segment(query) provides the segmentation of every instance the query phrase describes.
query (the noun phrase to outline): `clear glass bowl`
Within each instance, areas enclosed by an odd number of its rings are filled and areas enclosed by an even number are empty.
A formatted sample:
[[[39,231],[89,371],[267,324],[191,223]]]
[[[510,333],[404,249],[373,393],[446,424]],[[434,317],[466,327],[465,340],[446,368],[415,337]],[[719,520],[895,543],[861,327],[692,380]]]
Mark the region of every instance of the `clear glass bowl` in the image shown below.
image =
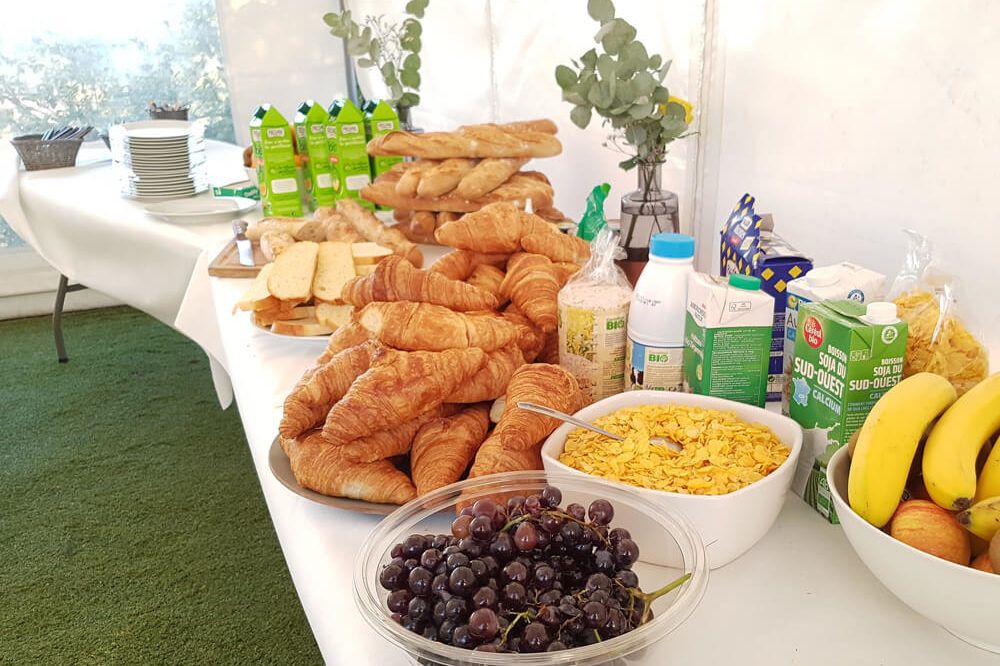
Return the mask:
[[[665,510],[630,489],[609,485],[596,478],[584,478],[539,470],[494,475],[458,482],[412,501],[392,513],[372,531],[357,555],[354,570],[355,600],[364,618],[381,637],[404,650],[418,663],[453,666],[507,664],[538,666],[572,663],[587,666],[612,662],[624,663],[664,637],[683,623],[698,605],[706,589],[709,573],[704,546],[698,533],[681,515]],[[378,574],[389,561],[391,547],[411,534],[450,534],[450,525],[456,514],[456,505],[485,497],[538,494],[547,484],[562,490],[562,506],[575,501],[587,507],[594,499],[605,498],[613,504],[616,513],[611,525],[628,528],[640,549],[640,560],[634,566],[644,592],[659,589],[685,573],[692,574],[687,582],[653,603],[654,619],[629,633],[595,644],[557,652],[512,654],[476,652],[429,640],[406,629],[392,620],[386,605],[387,592],[378,584]],[[643,548],[656,548],[658,561],[670,561],[671,566],[656,566],[643,563]]]

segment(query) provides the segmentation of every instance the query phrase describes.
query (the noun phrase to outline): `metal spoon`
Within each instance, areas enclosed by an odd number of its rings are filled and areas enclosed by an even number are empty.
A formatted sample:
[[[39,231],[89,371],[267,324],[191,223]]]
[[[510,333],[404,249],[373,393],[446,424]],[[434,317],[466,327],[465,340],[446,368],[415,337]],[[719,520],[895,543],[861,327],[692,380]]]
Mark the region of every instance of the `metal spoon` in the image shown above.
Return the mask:
[[[533,403],[529,402],[516,402],[517,407],[529,411],[561,420],[585,429],[592,431],[616,441],[621,441],[625,439],[624,437],[607,431],[588,422],[554,409]],[[679,452],[681,447],[676,443],[669,441],[662,437],[652,437],[649,442],[654,445],[665,446]]]

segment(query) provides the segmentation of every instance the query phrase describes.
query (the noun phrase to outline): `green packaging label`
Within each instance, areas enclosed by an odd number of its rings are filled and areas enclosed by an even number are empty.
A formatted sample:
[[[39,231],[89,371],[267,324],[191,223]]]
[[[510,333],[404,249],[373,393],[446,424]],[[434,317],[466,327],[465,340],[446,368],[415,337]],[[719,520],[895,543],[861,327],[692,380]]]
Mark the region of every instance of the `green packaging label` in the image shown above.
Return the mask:
[[[758,289],[744,289],[731,286],[721,278],[695,273],[690,279],[685,327],[684,376],[686,388],[698,394],[724,398],[763,407],[767,396],[774,299]]]
[[[292,130],[287,121],[278,111],[268,104],[258,107],[250,124],[250,131],[252,148],[257,164],[258,185],[260,192],[264,216],[301,216],[303,211],[297,176],[296,159],[293,145]]]
[[[853,434],[864,422],[877,400],[901,379],[908,326],[903,321],[883,324],[865,322],[866,306],[850,300],[829,300],[803,304],[799,311],[795,352],[791,377],[790,416],[802,426],[804,433],[803,447],[793,488],[832,522],[836,522],[835,514],[823,498],[830,492],[825,486],[825,467],[831,454],[847,443]]]
[[[326,131],[330,115],[323,107],[312,100],[308,100],[300,105],[295,120],[296,138],[302,163],[304,190],[308,206],[313,210],[321,206],[329,206],[335,204],[337,191],[334,186],[336,170],[330,159],[329,146],[327,140]]]
[[[370,163],[366,150],[367,140],[364,125],[364,115],[350,100],[336,101],[331,108],[336,110],[336,115],[331,114],[327,127],[328,152],[336,170],[336,189],[338,199],[348,197],[355,199],[363,206],[374,209],[374,204],[360,197],[360,190],[371,182]]]
[[[366,114],[366,128],[368,140],[399,130],[399,121],[398,116],[390,104],[383,100],[378,102],[370,112]],[[371,175],[376,178],[390,169],[395,165],[402,162],[403,158],[399,156],[373,156],[371,160]]]

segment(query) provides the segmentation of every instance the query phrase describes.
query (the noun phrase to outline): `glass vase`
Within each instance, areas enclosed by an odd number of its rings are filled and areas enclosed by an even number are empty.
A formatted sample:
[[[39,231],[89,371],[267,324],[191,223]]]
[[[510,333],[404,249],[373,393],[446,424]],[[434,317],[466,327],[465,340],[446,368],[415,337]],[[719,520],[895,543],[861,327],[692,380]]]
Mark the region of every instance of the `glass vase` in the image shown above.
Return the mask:
[[[651,235],[662,232],[679,232],[679,210],[678,197],[675,193],[663,190],[661,184],[662,161],[638,162],[637,169],[638,189],[623,196],[621,200],[621,209],[620,220],[621,229],[619,241],[626,255],[620,264],[633,283],[648,260],[649,244]]]

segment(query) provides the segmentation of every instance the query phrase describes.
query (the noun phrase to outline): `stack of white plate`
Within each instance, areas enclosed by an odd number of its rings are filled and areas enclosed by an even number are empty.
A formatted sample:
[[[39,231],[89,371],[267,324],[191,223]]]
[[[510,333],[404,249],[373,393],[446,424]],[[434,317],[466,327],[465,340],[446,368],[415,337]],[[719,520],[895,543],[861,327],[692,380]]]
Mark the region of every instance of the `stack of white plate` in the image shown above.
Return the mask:
[[[122,195],[136,199],[153,200],[187,197],[206,190],[209,186],[206,168],[204,125],[199,122],[164,120],[150,120],[113,125],[109,133],[111,150]]]

